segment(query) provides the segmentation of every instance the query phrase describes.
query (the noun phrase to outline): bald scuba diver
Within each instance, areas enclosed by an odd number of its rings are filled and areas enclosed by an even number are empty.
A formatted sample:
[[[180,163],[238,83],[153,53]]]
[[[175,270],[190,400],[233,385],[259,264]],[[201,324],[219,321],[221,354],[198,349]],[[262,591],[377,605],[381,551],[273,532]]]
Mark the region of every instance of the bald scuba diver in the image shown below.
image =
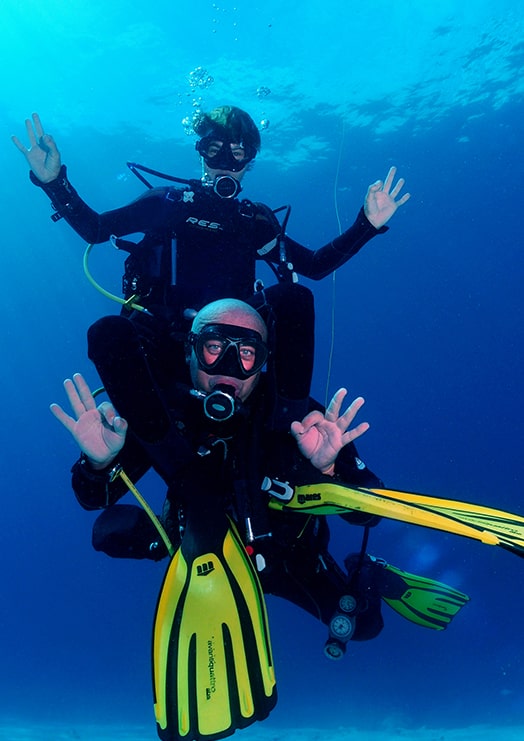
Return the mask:
[[[174,373],[187,383],[180,340],[187,332],[190,317],[207,303],[227,296],[245,300],[257,308],[269,327],[271,350],[269,368],[273,381],[273,423],[281,429],[288,429],[290,422],[305,415],[309,398],[314,350],[314,304],[310,290],[294,281],[297,275],[320,281],[355,255],[370,239],[387,231],[386,223],[409,198],[409,194],[400,195],[405,180],[394,183],[396,168],[391,168],[384,182],[378,181],[370,186],[354,224],[347,231],[314,251],[289,238],[284,229],[269,206],[239,198],[243,179],[260,151],[261,137],[255,123],[246,112],[234,106],[222,106],[196,117],[194,127],[203,173],[201,180],[191,180],[182,185],[152,188],[126,206],[98,214],[83,201],[70,182],[54,139],[45,132],[37,113],[26,123],[29,149],[15,136],[12,140],[29,162],[31,181],[45,191],[55,208],[54,219],[62,218],[88,243],[98,243],[113,239],[114,245],[127,252],[123,282],[123,296],[148,310],[144,313],[124,307],[121,318],[103,318],[92,327],[88,337],[89,353],[114,404],[146,441],[160,440],[170,424],[165,409],[174,403],[164,393]],[[260,260],[272,266],[279,281],[266,288],[257,280],[256,265]],[[150,415],[139,418],[134,405],[136,397],[146,394],[151,397]],[[291,368],[285,357],[300,358],[299,371]],[[136,244],[123,237],[143,232],[144,238]]]
[[[267,330],[259,314],[248,305],[236,300],[221,300],[208,305],[196,315],[185,346],[192,384],[173,415],[171,432],[161,444],[147,444],[133,434],[132,428],[107,401],[98,407],[81,375],[66,381],[65,388],[75,415],[71,418],[56,403],[51,410],[74,437],[83,453],[73,467],[73,488],[81,506],[89,510],[104,509],[93,527],[94,548],[114,557],[161,560],[169,553],[146,515],[137,507],[117,503],[127,492],[126,484],[114,472],[121,466],[135,483],[152,467],[169,487],[161,519],[175,547],[180,544],[187,519],[204,517],[204,512],[219,505],[231,515],[258,568],[263,591],[285,598],[315,616],[331,629],[325,652],[331,658],[341,657],[348,640],[368,640],[382,631],[381,596],[407,590],[404,578],[366,554],[367,533],[381,518],[357,510],[340,515],[347,523],[364,528],[363,549],[346,560],[348,573],[344,573],[329,552],[329,528],[326,517],[269,510],[262,482],[268,479],[298,485],[334,479],[355,487],[384,487],[381,481],[361,460],[353,442],[370,428],[366,422],[350,427],[365,400],[357,398],[342,415],[340,410],[347,391],[339,389],[325,413],[313,401],[311,410],[302,421],[293,422],[291,434],[275,431],[268,417],[266,398],[267,378],[262,370],[267,357]],[[339,605],[349,593],[359,603],[350,620]],[[331,628],[350,622],[350,632],[342,637]],[[426,627],[446,627],[434,620],[437,613],[432,602],[433,624],[427,618]],[[425,603],[430,604],[426,588]]]

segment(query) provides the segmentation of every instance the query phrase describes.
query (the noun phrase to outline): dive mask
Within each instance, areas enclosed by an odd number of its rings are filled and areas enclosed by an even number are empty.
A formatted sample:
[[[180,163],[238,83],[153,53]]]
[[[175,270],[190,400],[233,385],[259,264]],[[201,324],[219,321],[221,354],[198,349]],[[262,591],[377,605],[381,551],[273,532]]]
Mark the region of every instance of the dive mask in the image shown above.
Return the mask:
[[[208,324],[198,333],[189,333],[188,341],[194,350],[200,369],[209,375],[221,375],[244,380],[258,373],[267,361],[268,355],[268,348],[261,336],[257,331],[233,325],[221,324]]]
[[[215,170],[225,170],[231,172],[240,172],[256,157],[257,151],[255,147],[241,142],[233,142],[219,133],[215,132],[208,135],[196,142],[195,147],[204,160],[208,167]],[[234,148],[230,148],[233,144]]]

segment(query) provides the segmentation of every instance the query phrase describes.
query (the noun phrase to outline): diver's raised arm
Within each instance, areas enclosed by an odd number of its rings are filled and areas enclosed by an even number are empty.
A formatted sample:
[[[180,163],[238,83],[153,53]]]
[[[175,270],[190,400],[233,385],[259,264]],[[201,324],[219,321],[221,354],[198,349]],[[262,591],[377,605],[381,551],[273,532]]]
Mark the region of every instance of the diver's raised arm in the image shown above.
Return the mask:
[[[356,398],[344,413],[340,415],[341,405],[347,393],[347,389],[341,388],[334,395],[325,413],[316,410],[309,413],[301,422],[295,420],[291,426],[291,432],[297,441],[299,449],[304,456],[309,459],[312,464],[324,474],[333,476],[335,471],[335,461],[340,451],[346,445],[362,435],[369,429],[369,424],[365,422],[361,423],[352,429],[348,429],[364,402],[362,397]]]
[[[25,123],[29,145],[29,149],[24,145],[18,137],[12,135],[12,140],[16,147],[25,157],[31,169],[36,177],[43,183],[48,183],[56,179],[60,173],[61,165],[61,158],[60,153],[52,136],[45,133],[38,113],[33,113],[31,119],[26,119]]]
[[[71,434],[94,469],[101,470],[108,467],[114,460],[124,445],[128,424],[123,418],[119,417],[113,405],[108,402],[104,402],[97,407],[95,400],[86,382],[80,373],[76,373],[72,379],[64,380],[64,387],[73,412],[74,416],[67,414],[60,405],[54,403],[50,405],[50,409],[53,414]]]
[[[410,197],[410,193],[406,193],[396,200],[405,183],[404,179],[400,178],[392,189],[393,181],[397,171],[396,167],[391,167],[386,177],[385,181],[378,180],[369,187],[366,194],[364,205],[364,212],[366,217],[373,226],[378,229],[385,225],[394,214],[398,208],[407,202]]]

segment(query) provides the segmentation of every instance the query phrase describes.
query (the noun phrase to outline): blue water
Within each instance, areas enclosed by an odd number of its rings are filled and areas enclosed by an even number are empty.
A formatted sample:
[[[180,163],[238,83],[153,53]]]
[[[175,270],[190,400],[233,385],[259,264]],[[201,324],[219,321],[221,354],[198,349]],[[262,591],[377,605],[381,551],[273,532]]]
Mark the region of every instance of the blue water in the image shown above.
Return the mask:
[[[185,134],[181,121],[196,108],[232,103],[248,110],[257,121],[268,120],[261,156],[246,180],[245,196],[274,206],[293,203],[289,234],[315,248],[351,224],[368,185],[396,164],[413,197],[392,219],[390,233],[376,239],[332,278],[313,284],[317,309],[316,396],[324,399],[334,310],[334,354],[328,392],[344,385],[368,401],[361,415],[372,427],[358,446],[363,457],[389,486],[473,501],[523,513],[520,479],[524,443],[522,302],[523,60],[521,3],[477,0],[468,9],[453,1],[361,4],[352,2],[210,3],[134,2],[3,0],[0,17],[3,34],[0,56],[5,78],[0,96],[3,175],[0,181],[4,234],[0,260],[3,314],[0,322],[3,452],[0,461],[3,501],[0,717],[18,719],[150,723],[154,739],[149,659],[152,612],[165,566],[108,560],[90,549],[92,515],[79,509],[69,488],[69,469],[77,454],[73,443],[46,409],[51,401],[63,401],[62,379],[79,369],[96,385],[96,376],[86,357],[85,332],[95,319],[118,308],[95,292],[82,275],[82,242],[64,223],[52,224],[48,200],[29,183],[25,163],[8,139],[12,133],[24,136],[23,119],[36,109],[57,141],[73,182],[92,207],[103,210],[131,201],[143,188],[124,168],[128,159],[190,178],[199,175],[193,140]],[[524,673],[521,620],[524,562],[499,549],[398,523],[387,523],[373,533],[369,550],[404,568],[447,581],[472,597],[448,630],[440,634],[411,625],[384,606],[386,628],[375,642],[352,645],[343,662],[330,663],[321,655],[326,630],[302,612],[271,598],[269,604],[280,700],[268,724],[330,726],[459,725],[524,722]],[[121,258],[101,245],[93,258],[93,270],[107,287],[118,292]],[[359,547],[357,532],[334,522],[332,550],[338,558]],[[162,502],[163,490],[152,476],[141,487],[154,503]],[[190,73],[201,66],[214,81],[206,87],[191,87]],[[272,91],[265,98],[256,92],[263,85]]]

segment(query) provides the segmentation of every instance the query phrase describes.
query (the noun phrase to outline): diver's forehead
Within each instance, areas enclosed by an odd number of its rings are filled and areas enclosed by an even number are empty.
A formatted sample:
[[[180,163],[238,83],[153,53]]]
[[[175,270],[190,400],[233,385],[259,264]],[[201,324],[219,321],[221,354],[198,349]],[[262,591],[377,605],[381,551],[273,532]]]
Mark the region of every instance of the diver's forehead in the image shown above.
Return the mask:
[[[226,315],[217,315],[216,317],[209,319],[208,317],[202,328],[214,326],[221,328],[233,328],[240,331],[247,330],[256,331],[260,333],[262,327],[263,327],[262,323],[257,321],[257,318],[252,316],[243,314],[243,315],[228,314]]]
[[[256,331],[265,342],[266,338],[266,329],[262,319],[259,320],[257,316],[253,316],[249,314],[239,314],[233,313],[221,314],[219,313],[211,317],[209,316],[205,317],[205,321],[197,328],[192,329],[198,334],[209,327],[214,327],[228,329],[233,327],[237,330],[236,334],[241,334],[243,330]]]

